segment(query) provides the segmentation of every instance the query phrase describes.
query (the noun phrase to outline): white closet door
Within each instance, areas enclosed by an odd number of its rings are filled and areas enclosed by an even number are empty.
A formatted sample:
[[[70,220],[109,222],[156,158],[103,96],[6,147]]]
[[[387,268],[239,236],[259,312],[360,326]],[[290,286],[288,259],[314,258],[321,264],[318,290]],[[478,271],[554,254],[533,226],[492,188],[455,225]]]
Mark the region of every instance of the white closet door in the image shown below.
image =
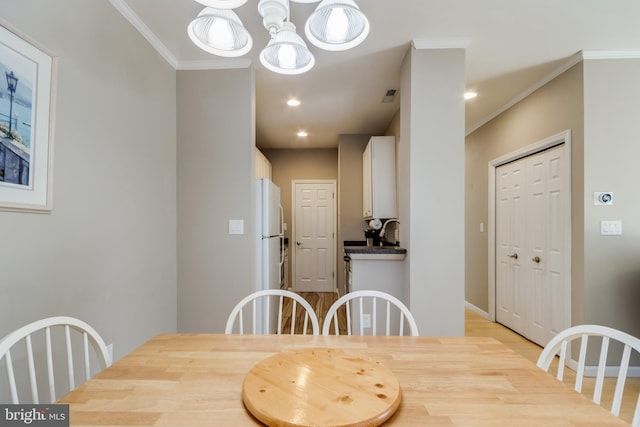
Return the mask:
[[[549,167],[547,185],[549,221],[547,221],[547,244],[546,265],[547,279],[549,286],[550,313],[546,330],[546,339],[545,344],[555,335],[570,325],[570,314],[566,308],[570,304],[571,294],[571,284],[570,246],[567,242],[567,237],[570,233],[570,201],[571,197],[569,171],[562,166],[567,164],[564,156],[570,156],[568,150],[564,146],[557,153],[556,157],[549,159],[548,163]]]
[[[568,180],[562,168],[565,153],[564,144],[504,165],[496,169],[496,308],[496,320],[543,347],[553,335],[566,326],[566,298],[567,274],[565,238]]]
[[[524,309],[526,303],[523,285],[522,256],[525,232],[524,218],[525,214],[525,204],[524,191],[526,167],[525,160],[519,160],[502,166],[496,170],[497,177],[496,182],[496,247],[497,253],[496,260],[497,264],[496,268],[497,280],[496,304],[497,310],[496,317],[497,321],[514,330],[523,330]]]

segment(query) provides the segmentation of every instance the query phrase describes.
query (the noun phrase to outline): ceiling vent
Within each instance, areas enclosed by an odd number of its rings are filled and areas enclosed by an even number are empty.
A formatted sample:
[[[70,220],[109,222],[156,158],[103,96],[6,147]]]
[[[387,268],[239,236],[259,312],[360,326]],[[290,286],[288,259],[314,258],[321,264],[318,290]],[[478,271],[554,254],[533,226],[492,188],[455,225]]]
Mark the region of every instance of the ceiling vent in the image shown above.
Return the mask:
[[[398,91],[394,89],[390,89],[386,91],[385,95],[382,100],[383,103],[392,103],[395,98],[397,92]]]

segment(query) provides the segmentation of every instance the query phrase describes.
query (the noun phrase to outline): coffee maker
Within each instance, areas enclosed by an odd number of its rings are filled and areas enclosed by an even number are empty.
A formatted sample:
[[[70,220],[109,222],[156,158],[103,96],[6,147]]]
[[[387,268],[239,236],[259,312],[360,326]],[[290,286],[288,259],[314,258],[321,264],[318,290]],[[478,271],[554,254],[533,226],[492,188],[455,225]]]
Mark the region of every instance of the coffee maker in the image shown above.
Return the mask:
[[[366,243],[366,246],[380,246],[380,241],[379,230],[369,229],[364,231]]]

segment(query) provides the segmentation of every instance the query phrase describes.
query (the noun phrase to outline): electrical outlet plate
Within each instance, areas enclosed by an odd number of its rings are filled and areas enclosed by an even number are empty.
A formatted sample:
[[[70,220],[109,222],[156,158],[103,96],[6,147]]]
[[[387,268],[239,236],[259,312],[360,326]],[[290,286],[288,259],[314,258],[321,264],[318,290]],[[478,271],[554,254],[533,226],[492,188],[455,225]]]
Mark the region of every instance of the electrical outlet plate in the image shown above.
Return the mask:
[[[371,328],[371,315],[369,314],[363,314],[363,316],[362,320],[363,324],[362,327],[365,328]]]
[[[601,235],[622,235],[622,228],[621,221],[601,221]]]
[[[228,227],[230,236],[231,235],[236,234],[240,234],[240,235],[244,234],[244,221],[242,220],[229,220],[229,227]]]

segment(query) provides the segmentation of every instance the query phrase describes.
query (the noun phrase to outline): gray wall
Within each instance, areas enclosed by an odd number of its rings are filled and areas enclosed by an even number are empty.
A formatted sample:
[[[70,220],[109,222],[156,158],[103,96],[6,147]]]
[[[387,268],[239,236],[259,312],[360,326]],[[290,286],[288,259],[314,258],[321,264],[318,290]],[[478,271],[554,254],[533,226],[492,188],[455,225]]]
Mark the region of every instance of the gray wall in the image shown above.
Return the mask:
[[[363,218],[363,168],[362,156],[371,135],[340,135],[338,143],[339,161],[339,177],[338,186],[339,202],[338,255],[338,276],[339,292],[342,296],[345,291],[345,280],[343,258],[345,240],[364,241],[364,230],[368,227]]]
[[[292,180],[301,179],[315,179],[338,180],[338,150],[333,148],[325,149],[278,149],[262,150],[272,165],[272,181],[281,188],[281,200],[284,211],[284,222],[288,224],[288,230],[284,233],[286,237],[291,237],[292,221],[291,217],[292,209]]]
[[[638,126],[638,104],[640,97],[640,60],[634,59],[614,60],[584,60],[584,163],[584,269],[584,321],[616,327],[636,336],[640,336],[640,311],[637,306],[640,299],[640,199],[638,187],[638,160],[640,156],[640,130]],[[622,236],[600,236],[600,220],[622,220]],[[614,191],[614,203],[610,206],[593,206],[593,195],[594,191]]]
[[[255,144],[254,77],[252,69],[208,71],[179,71],[177,80],[178,172],[178,331],[222,333],[229,314],[236,303],[255,289],[254,285],[256,245],[255,233],[255,172],[254,168]],[[230,219],[244,220],[244,235],[228,235],[228,223]]]
[[[582,93],[583,89],[582,64],[578,64],[476,131],[467,136],[465,147],[465,215],[466,229],[465,258],[466,282],[465,295],[466,301],[484,311],[488,311],[488,165],[489,161],[563,131],[570,129],[572,134],[572,254],[573,302],[581,300],[582,268],[582,215],[583,197],[582,185],[583,121]],[[480,232],[480,223],[485,223],[484,232]]]
[[[284,234],[286,238],[291,238],[291,231],[293,226],[292,217],[292,180],[313,179],[338,180],[338,150],[333,148],[325,149],[278,149],[264,150],[263,152],[272,164],[272,181],[281,188],[281,201],[284,212],[284,221],[287,225],[287,229]],[[294,242],[289,240],[289,259],[288,272],[290,280],[289,284],[293,287],[292,274],[292,264],[293,258],[291,254]],[[339,261],[336,265],[339,273],[342,268],[342,249],[336,249]]]
[[[595,323],[614,327],[635,335],[640,335],[640,316],[636,304],[640,297],[640,270],[637,259],[640,236],[640,205],[637,194],[637,159],[640,155],[637,121],[640,61],[627,59],[613,60],[587,60],[573,67],[501,115],[467,137],[466,146],[466,215],[467,231],[466,300],[482,310],[487,310],[487,235],[479,232],[479,223],[487,221],[487,161],[567,129],[572,131],[572,204],[572,324]],[[623,236],[600,236],[600,220],[622,220]],[[594,191],[613,191],[615,197],[613,206],[593,206]]]
[[[29,0],[18,1],[1,0],[2,19],[58,57],[54,124],[53,211],[48,214],[0,212],[0,234],[4,243],[0,248],[0,336],[34,320],[53,315],[72,315],[88,322],[113,346],[116,360],[155,334],[176,331],[176,227],[175,72],[125,19],[107,1],[66,0],[62,8],[58,2]]]
[[[464,196],[464,70],[465,58],[463,49],[416,50],[411,47],[402,65],[401,89],[400,132],[397,136],[398,170],[398,194],[400,218],[400,241],[408,250],[405,269],[410,307],[418,325],[421,335],[464,335]]]

